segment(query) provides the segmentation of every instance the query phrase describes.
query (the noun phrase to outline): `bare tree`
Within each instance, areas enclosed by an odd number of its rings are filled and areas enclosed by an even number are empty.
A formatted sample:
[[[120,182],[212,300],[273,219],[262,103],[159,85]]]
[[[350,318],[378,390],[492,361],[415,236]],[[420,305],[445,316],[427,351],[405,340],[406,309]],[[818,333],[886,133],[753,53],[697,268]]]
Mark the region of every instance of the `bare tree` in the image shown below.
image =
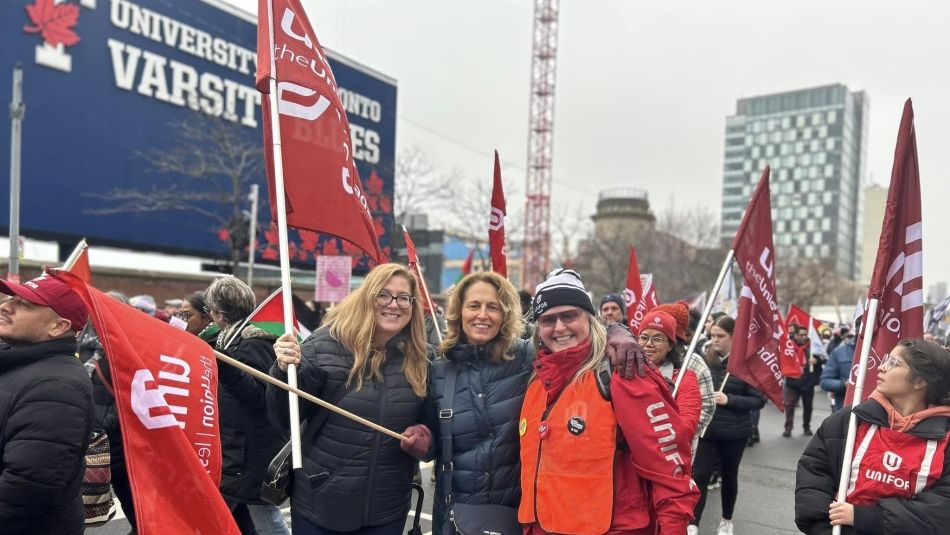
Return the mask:
[[[584,237],[589,235],[592,229],[591,221],[586,212],[582,203],[579,202],[575,204],[563,203],[554,204],[551,211],[551,225],[552,229],[551,244],[551,260],[554,265],[569,265],[578,254],[578,248]]]
[[[457,169],[443,174],[430,162],[422,149],[416,145],[401,151],[397,157],[395,173],[394,212],[396,222],[403,222],[406,215],[418,213],[427,213],[444,206],[454,198],[454,188],[461,174]]]
[[[179,141],[170,149],[141,152],[137,154],[150,166],[151,171],[167,176],[166,180],[147,189],[131,188],[117,188],[95,196],[105,201],[105,207],[88,210],[88,214],[101,215],[131,213],[175,211],[185,211],[206,216],[219,229],[227,229],[230,244],[229,267],[233,273],[245,252],[247,245],[247,219],[243,212],[250,184],[259,180],[264,171],[263,153],[259,139],[252,138],[228,121],[203,114],[197,113],[185,120],[175,124]]]

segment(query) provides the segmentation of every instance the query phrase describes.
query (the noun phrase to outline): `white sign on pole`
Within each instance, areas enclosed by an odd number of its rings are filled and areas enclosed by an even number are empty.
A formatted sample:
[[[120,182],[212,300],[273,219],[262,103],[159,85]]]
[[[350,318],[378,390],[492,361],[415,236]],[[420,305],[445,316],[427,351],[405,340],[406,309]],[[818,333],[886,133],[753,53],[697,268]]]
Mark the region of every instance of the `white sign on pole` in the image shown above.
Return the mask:
[[[315,300],[319,302],[337,303],[347,296],[350,290],[352,266],[352,259],[348,256],[318,256],[316,264],[316,277]]]

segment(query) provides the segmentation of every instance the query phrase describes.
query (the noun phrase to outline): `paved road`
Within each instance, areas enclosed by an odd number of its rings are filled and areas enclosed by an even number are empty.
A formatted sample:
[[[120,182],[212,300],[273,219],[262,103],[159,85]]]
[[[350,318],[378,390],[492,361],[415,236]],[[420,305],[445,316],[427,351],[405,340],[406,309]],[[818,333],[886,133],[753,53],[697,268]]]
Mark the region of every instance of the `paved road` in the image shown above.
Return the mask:
[[[779,535],[799,533],[794,524],[793,502],[794,498],[795,470],[798,458],[809,440],[801,434],[801,421],[800,408],[797,415],[797,428],[790,439],[781,437],[784,417],[774,406],[769,405],[762,411],[760,423],[761,442],[754,447],[746,449],[740,469],[739,496],[734,517],[736,535]],[[700,530],[701,535],[715,535],[721,516],[721,506],[719,490],[712,490],[709,495]],[[425,499],[422,516],[422,530],[425,535],[431,535],[431,515],[434,484],[430,482],[431,465],[424,465],[422,470]],[[126,535],[129,531],[129,523],[123,518],[116,518],[103,527],[85,530],[88,535]],[[812,428],[816,430],[822,420],[831,413],[824,394],[820,391],[815,394],[815,413],[813,417]],[[285,514],[289,521],[289,508],[284,508]]]

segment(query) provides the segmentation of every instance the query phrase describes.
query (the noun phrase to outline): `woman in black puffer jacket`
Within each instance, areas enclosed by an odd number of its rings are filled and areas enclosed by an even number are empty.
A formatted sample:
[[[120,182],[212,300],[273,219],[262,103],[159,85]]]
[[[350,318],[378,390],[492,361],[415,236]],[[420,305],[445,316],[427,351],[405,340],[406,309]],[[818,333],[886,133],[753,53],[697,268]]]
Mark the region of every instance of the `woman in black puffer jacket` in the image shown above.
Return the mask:
[[[452,503],[503,505],[516,508],[520,501],[520,469],[518,419],[536,353],[529,342],[520,338],[523,327],[520,299],[516,289],[508,280],[493,272],[481,272],[468,275],[459,282],[449,297],[447,318],[448,332],[442,347],[445,358],[436,361],[432,367],[425,420],[435,436],[430,456],[436,460],[437,480],[433,514],[433,533],[454,533],[446,511],[447,478],[451,478]],[[451,437],[453,462],[451,471],[442,471],[442,440],[439,412],[452,408]],[[457,373],[451,406],[447,405],[445,378],[451,367]]]
[[[751,412],[765,406],[765,399],[758,391],[740,379],[726,372],[735,324],[734,319],[728,316],[720,316],[709,329],[711,341],[706,353],[706,361],[711,373],[714,386],[717,390],[713,396],[717,406],[713,418],[700,439],[693,465],[693,477],[701,492],[701,497],[694,511],[695,520],[687,532],[691,535],[697,532],[707,496],[707,488],[713,471],[718,461],[721,471],[722,490],[721,494],[723,515],[718,530],[719,534],[732,534],[732,517],[738,493],[738,470],[747,440],[752,436],[753,428]]]
[[[381,263],[368,274],[362,286],[328,311],[324,325],[299,346],[292,336],[283,335],[275,345],[278,359],[270,374],[286,382],[287,364],[298,364],[298,387],[336,404],[346,410],[410,437],[401,442],[332,412],[319,427],[302,431],[302,469],[295,472],[291,497],[292,522],[295,535],[327,535],[341,532],[395,535],[402,533],[410,506],[412,478],[417,461],[429,448],[430,435],[425,427],[418,424],[425,395],[429,365],[422,308],[415,276],[402,265]],[[267,393],[271,419],[289,428],[287,392],[269,385]],[[319,425],[319,407],[301,400],[299,413],[303,421]]]

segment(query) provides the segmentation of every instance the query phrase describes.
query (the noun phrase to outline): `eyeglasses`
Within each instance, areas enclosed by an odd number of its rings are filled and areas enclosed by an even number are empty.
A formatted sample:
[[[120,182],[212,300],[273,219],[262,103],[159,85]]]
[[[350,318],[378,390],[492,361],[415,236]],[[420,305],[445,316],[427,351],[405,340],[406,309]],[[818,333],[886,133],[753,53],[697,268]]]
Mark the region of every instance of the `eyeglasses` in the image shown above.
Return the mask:
[[[888,371],[894,368],[901,367],[907,367],[906,363],[902,362],[898,357],[891,355],[886,355],[879,366],[882,371]]]
[[[413,305],[414,297],[407,294],[401,294],[397,296],[394,296],[387,292],[380,292],[376,297],[376,303],[381,307],[388,307],[394,300],[400,309],[408,309]]]
[[[643,346],[647,345],[649,343],[655,346],[660,345],[666,342],[667,338],[664,336],[655,336],[639,335],[637,339],[640,345]]]
[[[537,321],[539,325],[548,328],[555,327],[559,319],[565,326],[577,321],[581,315],[581,310],[574,309],[556,313],[547,314],[539,317]]]
[[[180,311],[176,313],[175,312],[174,316],[182,320],[187,322],[188,321],[194,316],[193,312],[187,311]]]

